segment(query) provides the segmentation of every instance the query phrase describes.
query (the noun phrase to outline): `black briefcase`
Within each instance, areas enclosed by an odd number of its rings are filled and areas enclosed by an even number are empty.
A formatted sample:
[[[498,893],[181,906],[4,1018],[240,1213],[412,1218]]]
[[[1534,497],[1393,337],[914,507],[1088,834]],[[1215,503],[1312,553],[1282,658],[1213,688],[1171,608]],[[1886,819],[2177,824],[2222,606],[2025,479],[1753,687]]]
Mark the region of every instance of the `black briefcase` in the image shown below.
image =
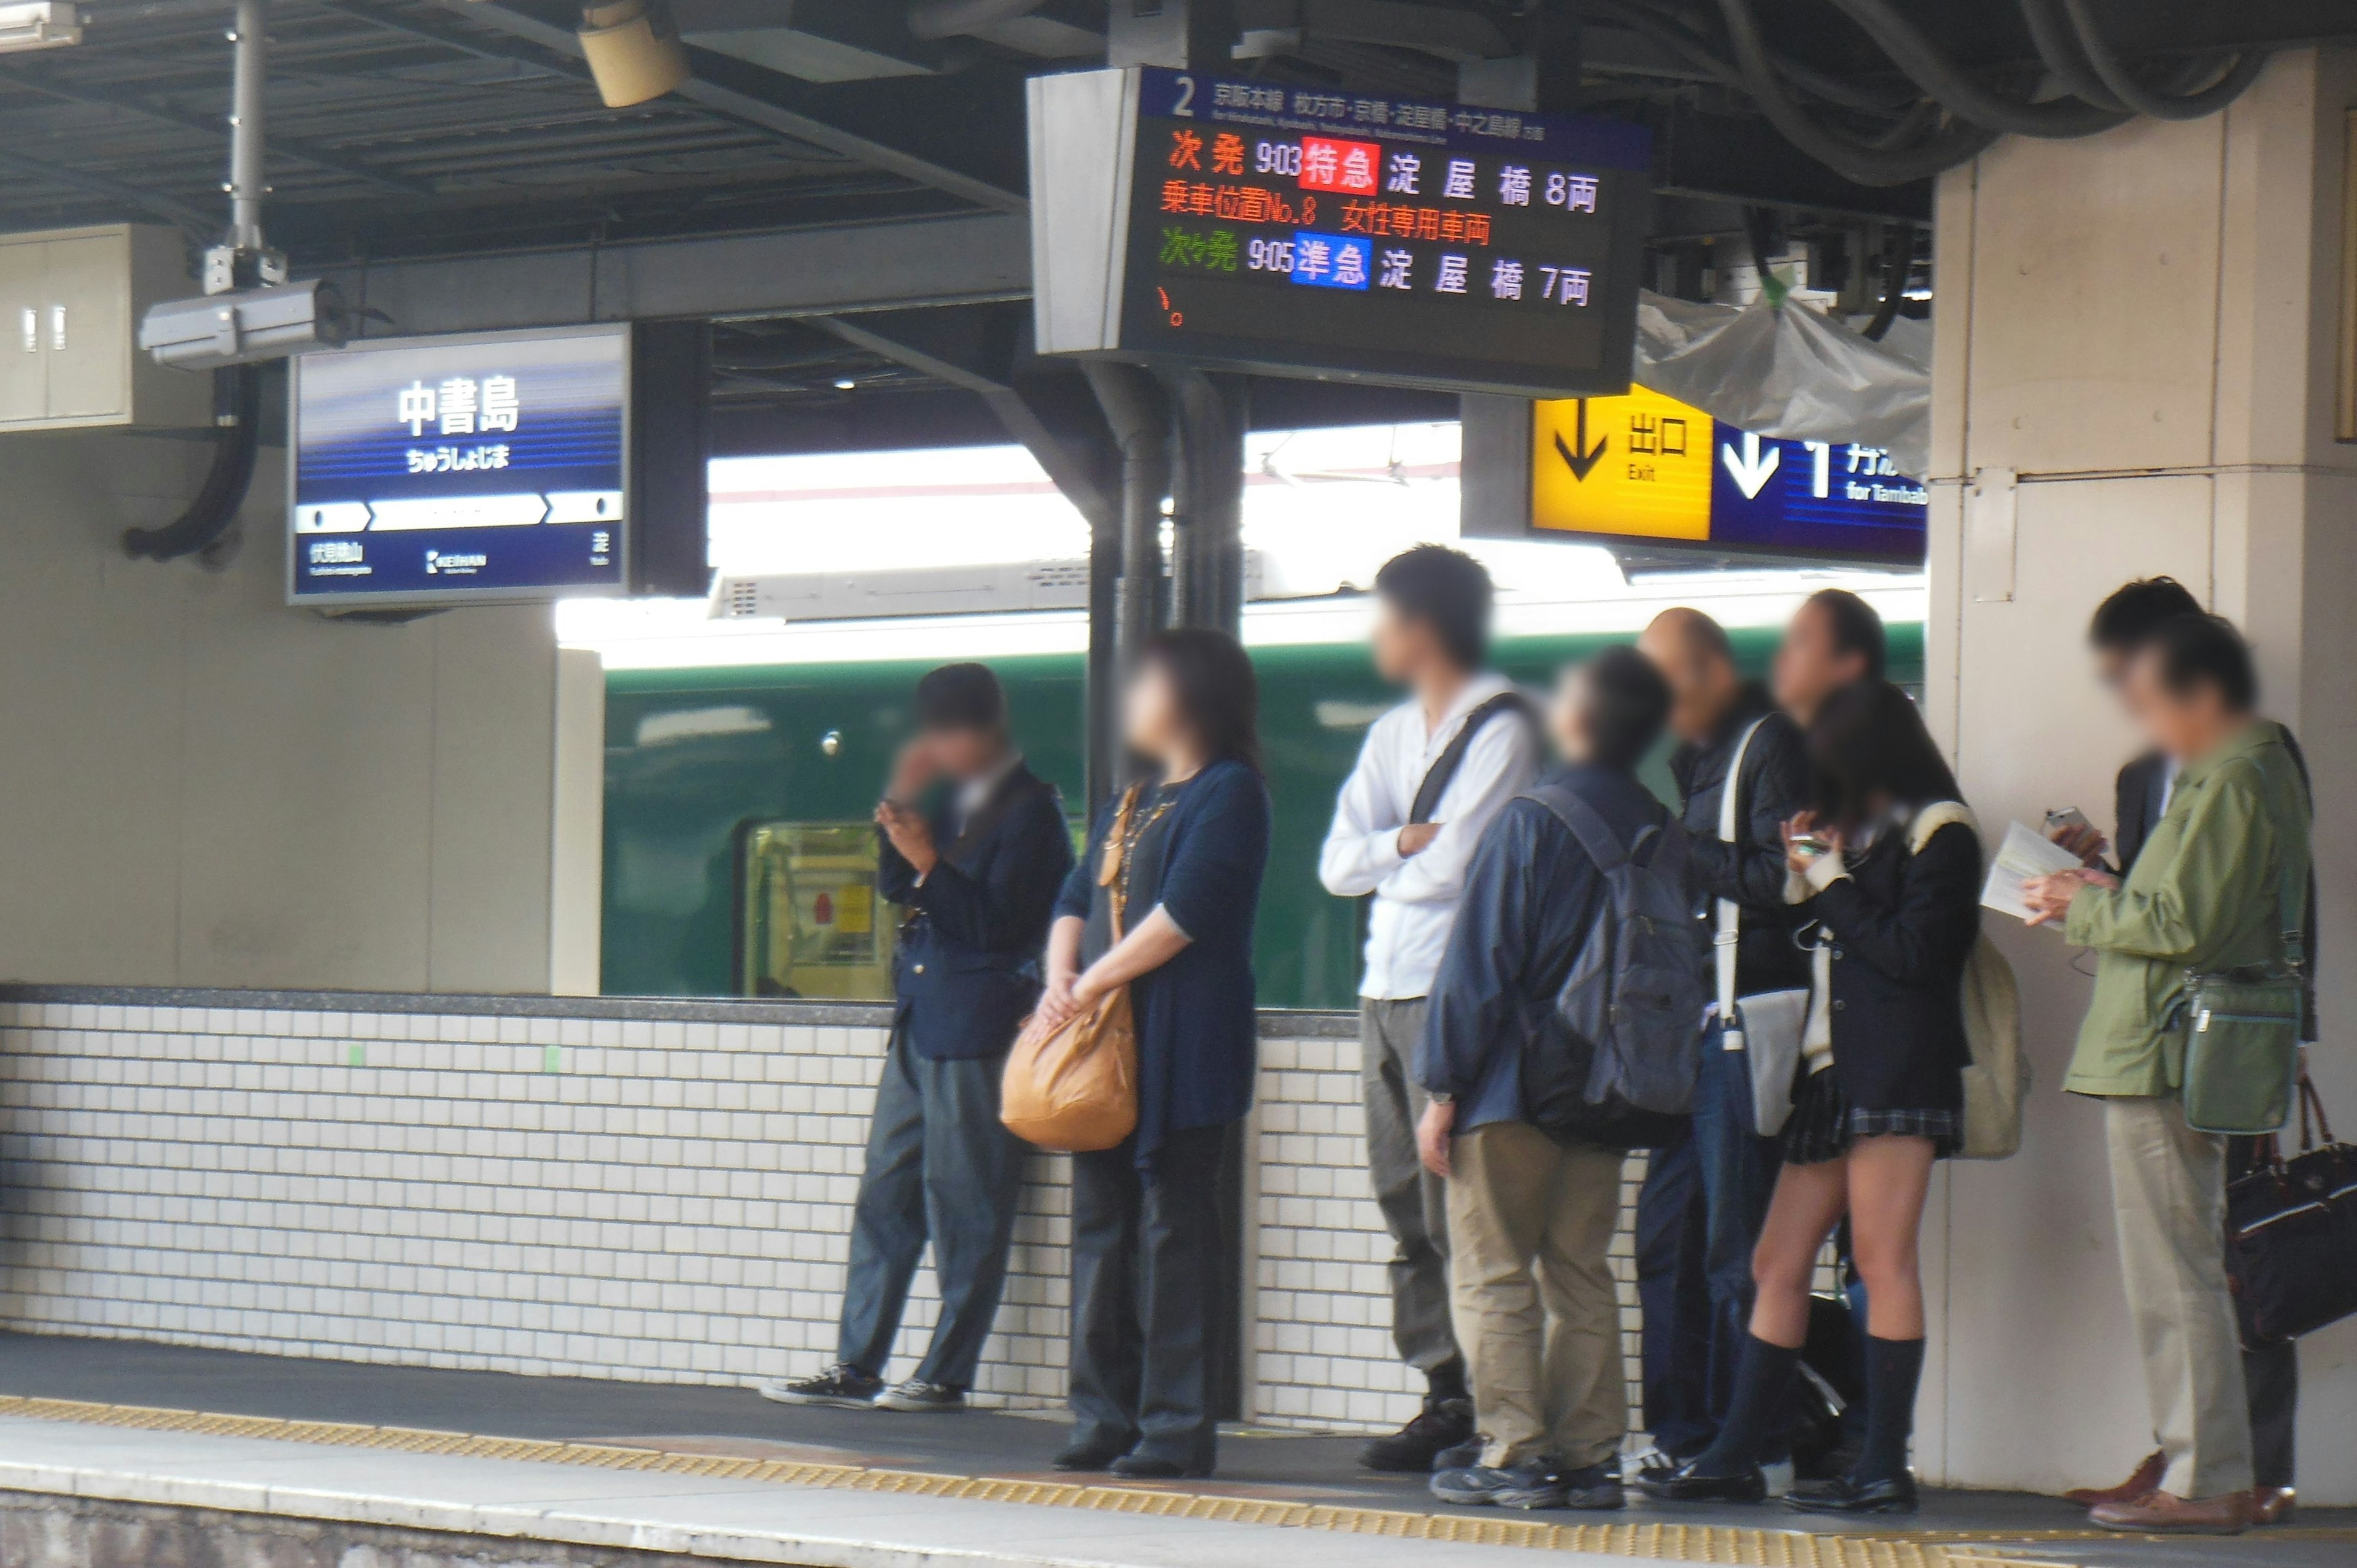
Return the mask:
[[[2228,1270],[2245,1346],[2276,1345],[2357,1313],[2357,1146],[2335,1141],[2312,1083],[2303,1077],[2299,1085],[2301,1153],[2287,1161],[2273,1137],[2257,1166],[2228,1187]]]

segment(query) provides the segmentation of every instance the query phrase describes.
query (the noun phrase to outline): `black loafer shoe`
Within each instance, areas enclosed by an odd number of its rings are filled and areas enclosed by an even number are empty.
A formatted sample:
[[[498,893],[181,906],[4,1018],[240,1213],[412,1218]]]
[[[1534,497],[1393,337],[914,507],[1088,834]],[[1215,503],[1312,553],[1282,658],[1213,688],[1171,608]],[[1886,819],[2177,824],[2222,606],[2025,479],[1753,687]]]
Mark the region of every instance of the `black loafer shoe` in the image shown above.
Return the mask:
[[[1084,1440],[1073,1443],[1055,1455],[1049,1464],[1055,1471],[1069,1473],[1100,1473],[1109,1471],[1128,1451],[1126,1445],[1115,1446],[1106,1442],[1092,1442]]]
[[[1753,1465],[1729,1475],[1706,1474],[1698,1470],[1699,1458],[1665,1471],[1652,1466],[1641,1472],[1636,1486],[1648,1497],[1669,1501],[1717,1501],[1749,1504],[1760,1503],[1767,1496],[1766,1478],[1759,1466]]]
[[[1894,1478],[1863,1481],[1846,1476],[1792,1491],[1783,1499],[1787,1507],[1797,1511],[1830,1515],[1912,1514],[1919,1509],[1918,1487],[1910,1473]]]
[[[1178,1461],[1158,1455],[1140,1452],[1126,1455],[1112,1462],[1111,1470],[1114,1475],[1129,1479],[1150,1480],[1172,1480],[1207,1475],[1208,1471],[1189,1467]]]
[[[1438,1467],[1437,1457],[1474,1438],[1475,1425],[1471,1402],[1460,1399],[1427,1400],[1419,1414],[1398,1432],[1369,1442],[1360,1451],[1359,1463],[1363,1468],[1384,1473],[1427,1474]]]

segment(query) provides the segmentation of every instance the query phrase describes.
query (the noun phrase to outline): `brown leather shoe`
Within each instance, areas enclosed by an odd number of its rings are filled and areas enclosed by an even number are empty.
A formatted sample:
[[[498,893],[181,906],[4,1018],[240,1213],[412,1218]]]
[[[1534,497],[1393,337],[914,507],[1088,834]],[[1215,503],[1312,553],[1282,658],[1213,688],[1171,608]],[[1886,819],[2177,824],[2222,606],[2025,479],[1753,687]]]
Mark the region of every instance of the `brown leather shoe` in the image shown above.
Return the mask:
[[[2294,1517],[2297,1505],[2297,1491],[2291,1487],[2257,1487],[2253,1490],[2254,1523],[2262,1526],[2287,1523]]]
[[[2137,1501],[2158,1489],[2165,1474],[2166,1461],[2164,1453],[2156,1451],[2146,1457],[2127,1480],[2109,1488],[2081,1488],[2066,1491],[2062,1496],[2064,1500],[2077,1506],[2092,1509],[2108,1504]]]
[[[2254,1522],[2255,1508],[2252,1492],[2239,1491],[2204,1499],[2185,1499],[2165,1491],[2154,1491],[2139,1501],[2106,1503],[2092,1509],[2090,1522],[2107,1530],[2136,1533],[2239,1534]]]

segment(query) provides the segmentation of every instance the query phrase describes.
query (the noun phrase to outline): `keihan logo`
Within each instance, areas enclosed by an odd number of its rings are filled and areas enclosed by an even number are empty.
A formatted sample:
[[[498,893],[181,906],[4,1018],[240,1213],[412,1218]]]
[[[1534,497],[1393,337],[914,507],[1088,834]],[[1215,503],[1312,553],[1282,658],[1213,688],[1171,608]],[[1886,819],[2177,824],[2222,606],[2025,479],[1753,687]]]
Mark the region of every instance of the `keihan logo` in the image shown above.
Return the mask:
[[[475,575],[487,565],[488,556],[480,553],[444,553],[429,548],[425,553],[425,570],[427,575]]]

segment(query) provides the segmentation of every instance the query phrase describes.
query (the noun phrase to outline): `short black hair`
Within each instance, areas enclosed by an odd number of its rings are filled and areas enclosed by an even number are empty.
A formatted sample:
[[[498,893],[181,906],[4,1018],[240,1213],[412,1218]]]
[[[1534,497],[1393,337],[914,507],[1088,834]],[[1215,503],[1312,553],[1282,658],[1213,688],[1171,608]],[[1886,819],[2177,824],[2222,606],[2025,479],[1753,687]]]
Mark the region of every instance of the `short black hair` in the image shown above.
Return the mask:
[[[1863,655],[1866,664],[1862,679],[1878,682],[1888,678],[1888,642],[1885,626],[1878,613],[1858,595],[1844,588],[1825,588],[1813,593],[1805,603],[1822,608],[1827,615],[1835,650],[1837,655]]]
[[[1657,741],[1664,726],[1672,703],[1669,686],[1654,664],[1629,645],[1613,645],[1598,652],[1578,667],[1586,683],[1584,718],[1594,763],[1609,768],[1631,768],[1641,762]]]
[[[1491,575],[1480,562],[1461,551],[1437,544],[1423,544],[1386,561],[1376,575],[1375,591],[1403,616],[1423,621],[1433,628],[1452,661],[1469,671],[1481,668],[1487,659],[1494,592]]]
[[[920,679],[915,691],[914,708],[917,725],[920,729],[999,731],[1006,725],[1006,704],[1002,686],[990,668],[978,662],[958,662],[937,667]]]
[[[1916,703],[1900,687],[1879,680],[1854,682],[1831,694],[1817,714],[1807,735],[1813,809],[1837,825],[1855,829],[1867,821],[1874,798],[1881,794],[1910,809],[1961,798],[1957,782],[1933,740]]]
[[[1198,742],[1214,757],[1240,759],[1258,770],[1262,764],[1257,725],[1258,700],[1256,675],[1249,655],[1234,637],[1216,628],[1181,628],[1157,632],[1142,648],[1141,663],[1159,670],[1168,680],[1186,724],[1194,731]]]
[[[2140,648],[2157,659],[2159,684],[2174,695],[2184,696],[2205,685],[2215,687],[2227,705],[2235,713],[2248,713],[2257,706],[2259,682],[2248,644],[2233,624],[2220,617],[2197,612],[2170,618],[2150,630]]]
[[[2179,617],[2203,615],[2203,607],[2189,590],[2172,577],[2161,575],[2134,580],[2120,587],[2104,600],[2091,618],[2088,639],[2095,648],[2112,653],[2128,654],[2143,645],[2163,624]]]

